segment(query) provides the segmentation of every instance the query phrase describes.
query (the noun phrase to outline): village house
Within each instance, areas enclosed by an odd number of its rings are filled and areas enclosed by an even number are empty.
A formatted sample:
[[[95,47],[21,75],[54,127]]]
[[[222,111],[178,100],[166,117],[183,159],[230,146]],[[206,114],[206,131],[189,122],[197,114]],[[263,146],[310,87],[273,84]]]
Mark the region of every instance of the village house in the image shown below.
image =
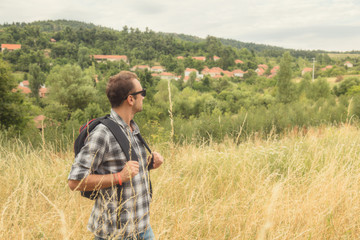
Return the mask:
[[[209,75],[214,78],[217,78],[222,77],[221,73],[223,73],[223,69],[222,69],[218,67],[214,67],[210,69],[207,67],[205,67],[202,71],[201,73],[204,75]]]
[[[47,118],[43,115],[40,115],[36,116],[33,120],[35,123],[36,128],[38,128],[40,130],[47,127],[46,126],[44,123],[44,120]]]
[[[213,60],[216,61],[220,60],[220,57],[216,56],[213,56]]]
[[[9,51],[12,51],[21,49],[21,44],[1,44],[1,52],[4,52],[5,50],[5,49]]]
[[[334,67],[331,65],[329,65],[323,68],[321,68],[321,71],[325,71],[329,69],[332,69]]]
[[[353,66],[353,64],[351,62],[347,61],[344,63],[344,67],[345,66],[349,68],[352,68]]]
[[[151,71],[154,72],[160,73],[165,71],[165,68],[162,66],[153,66],[152,68],[151,66]]]
[[[41,98],[45,98],[48,92],[48,90],[45,86],[41,86],[39,90],[39,97]]]
[[[265,75],[264,74],[268,68],[269,67],[265,64],[259,64],[257,69],[255,71],[258,75],[259,76]]]
[[[150,70],[150,69],[149,65],[136,65],[132,67],[131,70],[131,71],[142,70],[146,70],[144,69]]]
[[[128,59],[127,56],[123,55],[91,55],[91,57],[93,57],[97,62],[108,61],[123,61],[127,63],[128,63]]]
[[[268,78],[272,78],[276,76],[278,71],[280,68],[280,66],[274,66],[271,70],[270,72],[272,73],[268,76]]]
[[[304,68],[302,71],[302,76],[308,72],[312,72],[314,70],[311,68]]]
[[[180,60],[184,60],[184,57],[182,56],[178,56],[177,59]]]
[[[235,62],[235,64],[241,64],[245,63],[241,60],[237,59],[233,62]]]
[[[245,72],[239,69],[234,70],[232,71],[233,75],[233,76],[242,78],[243,77]]]
[[[178,80],[178,77],[173,74],[174,73],[166,72],[162,72],[159,74],[156,75],[160,77],[160,79],[171,80],[173,79]]]
[[[206,57],[202,56],[195,56],[197,57],[192,57],[192,59],[200,61],[206,61]]]
[[[184,72],[185,77],[189,76],[192,72],[195,72],[197,77],[199,74],[198,70],[191,68],[186,68]]]
[[[228,70],[223,70],[223,72],[222,72],[224,76],[233,77],[234,76],[233,72],[227,71]]]
[[[52,38],[51,37],[50,42],[54,43],[57,42],[56,39]]]
[[[262,68],[258,68],[254,71],[259,75],[257,76],[261,76],[264,75],[265,71],[266,70]]]

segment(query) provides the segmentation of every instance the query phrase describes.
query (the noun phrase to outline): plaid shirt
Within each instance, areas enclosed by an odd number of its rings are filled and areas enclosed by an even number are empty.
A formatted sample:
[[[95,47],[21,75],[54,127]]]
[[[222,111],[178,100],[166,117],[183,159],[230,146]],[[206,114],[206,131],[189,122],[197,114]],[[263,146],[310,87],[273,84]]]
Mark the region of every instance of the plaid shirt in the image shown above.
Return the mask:
[[[108,188],[100,190],[100,194],[96,199],[88,224],[88,229],[98,237],[115,239],[124,237],[134,236],[145,231],[149,225],[149,205],[151,200],[149,186],[149,174],[147,168],[146,151],[144,146],[137,136],[139,129],[135,122],[131,121],[133,132],[131,132],[130,128],[120,117],[115,111],[111,110],[110,118],[118,124],[129,138],[130,144],[134,149],[139,160],[139,173],[128,182],[122,184],[120,202],[118,199],[117,189],[118,185]],[[68,179],[75,180],[82,180],[91,173],[102,174],[107,174],[119,172],[123,169],[127,161],[126,157],[123,151],[113,135],[105,125],[99,124],[89,135],[84,146],[76,157],[71,169]],[[116,227],[118,222],[121,227]]]

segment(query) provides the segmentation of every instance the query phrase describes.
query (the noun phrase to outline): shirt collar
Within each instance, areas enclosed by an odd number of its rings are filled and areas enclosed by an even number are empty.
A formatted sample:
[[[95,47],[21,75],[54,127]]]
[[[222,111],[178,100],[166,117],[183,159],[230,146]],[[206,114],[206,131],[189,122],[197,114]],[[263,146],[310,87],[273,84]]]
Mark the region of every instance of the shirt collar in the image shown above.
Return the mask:
[[[126,131],[131,131],[131,130],[127,123],[112,109],[111,110],[110,115],[122,128],[128,130]],[[132,120],[131,119],[130,123],[133,128],[133,134],[138,134],[140,132],[139,129],[138,125]]]

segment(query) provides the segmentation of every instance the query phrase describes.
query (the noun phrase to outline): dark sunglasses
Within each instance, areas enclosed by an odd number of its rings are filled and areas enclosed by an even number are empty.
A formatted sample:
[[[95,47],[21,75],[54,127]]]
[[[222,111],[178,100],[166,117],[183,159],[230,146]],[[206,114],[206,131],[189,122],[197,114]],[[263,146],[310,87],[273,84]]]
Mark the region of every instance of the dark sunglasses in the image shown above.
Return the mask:
[[[134,96],[138,94],[141,94],[144,98],[146,95],[146,88],[143,89],[143,90],[133,93],[129,94],[125,99],[128,99],[126,98],[130,95]]]

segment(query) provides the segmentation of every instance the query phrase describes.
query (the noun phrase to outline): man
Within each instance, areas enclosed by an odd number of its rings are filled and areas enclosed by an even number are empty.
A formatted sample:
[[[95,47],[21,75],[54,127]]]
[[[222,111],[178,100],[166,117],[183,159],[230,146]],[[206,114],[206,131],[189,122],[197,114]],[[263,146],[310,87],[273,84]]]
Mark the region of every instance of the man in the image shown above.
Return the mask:
[[[123,71],[110,78],[107,86],[106,93],[112,107],[110,117],[124,132],[138,157],[137,161],[132,160],[128,161],[123,151],[113,135],[105,125],[100,124],[91,131],[84,146],[76,157],[68,178],[68,183],[71,190],[91,191],[100,189],[99,195],[96,199],[88,224],[88,229],[95,234],[95,239],[155,239],[149,221],[149,206],[151,199],[148,166],[150,162],[146,157],[146,152],[143,144],[138,136],[139,128],[132,119],[136,113],[142,111],[143,100],[146,94],[146,90],[142,89],[141,85],[136,74],[127,71]],[[158,152],[153,152],[153,160],[152,169],[158,168],[163,162],[163,158]]]

